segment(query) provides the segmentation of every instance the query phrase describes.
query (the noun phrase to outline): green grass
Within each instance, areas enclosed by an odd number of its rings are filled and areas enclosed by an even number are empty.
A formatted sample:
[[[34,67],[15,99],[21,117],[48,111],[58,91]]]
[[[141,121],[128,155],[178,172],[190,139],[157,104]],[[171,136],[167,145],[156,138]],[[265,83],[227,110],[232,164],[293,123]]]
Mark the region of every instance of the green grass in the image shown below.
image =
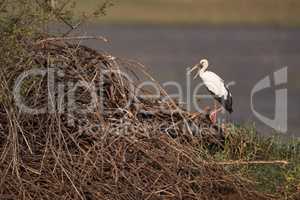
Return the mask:
[[[226,144],[224,150],[216,154],[215,157],[218,161],[239,160],[247,161],[260,160],[285,160],[289,162],[289,165],[267,164],[232,165],[226,167],[230,172],[239,174],[253,182],[259,191],[265,192],[280,197],[280,199],[285,199],[300,191],[300,139],[289,139],[287,142],[285,137],[284,142],[280,136],[265,137],[259,136],[254,127],[239,127],[233,126],[229,129],[229,133],[226,139]]]
[[[296,0],[212,0],[113,0],[115,5],[107,10],[108,15],[99,19],[100,22],[107,23],[111,23],[124,24],[128,23],[157,24],[185,24],[232,25],[267,25],[290,26],[300,26],[300,1]],[[77,0],[76,12],[79,16],[84,9],[87,13],[95,8],[98,3],[104,2],[97,0]]]

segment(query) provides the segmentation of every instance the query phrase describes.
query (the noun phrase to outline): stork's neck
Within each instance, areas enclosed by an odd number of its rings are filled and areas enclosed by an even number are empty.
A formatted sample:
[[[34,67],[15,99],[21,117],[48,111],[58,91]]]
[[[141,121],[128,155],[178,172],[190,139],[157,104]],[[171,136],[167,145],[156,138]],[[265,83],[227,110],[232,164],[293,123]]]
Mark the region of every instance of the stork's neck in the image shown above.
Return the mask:
[[[203,66],[199,71],[199,76],[200,76],[207,70],[208,66]]]

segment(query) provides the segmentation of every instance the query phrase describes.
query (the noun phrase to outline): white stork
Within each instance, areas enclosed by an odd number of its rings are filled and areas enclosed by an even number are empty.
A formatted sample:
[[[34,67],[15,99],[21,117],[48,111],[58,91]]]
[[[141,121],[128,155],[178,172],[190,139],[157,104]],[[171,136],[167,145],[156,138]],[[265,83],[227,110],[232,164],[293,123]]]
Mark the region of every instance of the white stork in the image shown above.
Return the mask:
[[[230,113],[234,112],[233,111],[232,106],[232,96],[228,88],[224,83],[224,82],[218,75],[213,72],[209,71],[206,71],[209,65],[208,60],[206,59],[202,59],[199,63],[192,68],[189,72],[190,73],[196,69],[198,69],[198,73],[194,76],[194,80],[198,76],[201,78],[204,84],[208,90],[214,97],[214,99],[218,101],[222,106],[218,109],[215,101],[215,107],[214,111],[210,113],[210,118],[214,125],[216,123],[217,115],[218,112],[222,110],[222,107],[223,107]]]

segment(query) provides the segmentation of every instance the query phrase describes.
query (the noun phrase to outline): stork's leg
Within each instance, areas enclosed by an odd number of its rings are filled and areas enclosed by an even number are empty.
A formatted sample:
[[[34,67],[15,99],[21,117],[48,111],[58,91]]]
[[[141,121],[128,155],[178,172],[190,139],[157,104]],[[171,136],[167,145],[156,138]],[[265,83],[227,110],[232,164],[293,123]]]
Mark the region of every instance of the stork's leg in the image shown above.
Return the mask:
[[[213,112],[210,113],[210,118],[213,124],[216,124],[217,118],[217,113],[222,110],[222,107],[218,108],[217,107],[217,103],[215,99],[214,102],[214,108]]]
[[[214,125],[216,123],[217,115],[216,117],[216,112],[215,111],[217,107],[216,102],[216,100],[214,100],[214,108],[212,112],[210,114],[210,119]]]

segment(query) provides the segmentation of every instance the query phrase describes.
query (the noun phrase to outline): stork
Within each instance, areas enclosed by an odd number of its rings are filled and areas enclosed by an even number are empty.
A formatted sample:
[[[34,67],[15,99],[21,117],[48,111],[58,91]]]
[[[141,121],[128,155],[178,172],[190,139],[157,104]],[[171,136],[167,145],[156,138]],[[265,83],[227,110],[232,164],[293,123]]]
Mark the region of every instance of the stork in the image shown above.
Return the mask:
[[[208,90],[213,96],[215,100],[214,107],[214,111],[210,113],[210,118],[213,124],[215,124],[217,119],[217,113],[223,109],[224,108],[230,113],[234,112],[233,111],[232,106],[232,96],[228,88],[225,84],[223,80],[216,74],[214,72],[208,71],[207,70],[209,64],[207,59],[202,59],[199,63],[192,68],[189,72],[190,73],[196,69],[198,69],[198,71],[194,77],[194,79],[196,79],[198,75],[199,76]],[[216,100],[217,101],[222,105],[218,108],[217,109],[217,104]]]

